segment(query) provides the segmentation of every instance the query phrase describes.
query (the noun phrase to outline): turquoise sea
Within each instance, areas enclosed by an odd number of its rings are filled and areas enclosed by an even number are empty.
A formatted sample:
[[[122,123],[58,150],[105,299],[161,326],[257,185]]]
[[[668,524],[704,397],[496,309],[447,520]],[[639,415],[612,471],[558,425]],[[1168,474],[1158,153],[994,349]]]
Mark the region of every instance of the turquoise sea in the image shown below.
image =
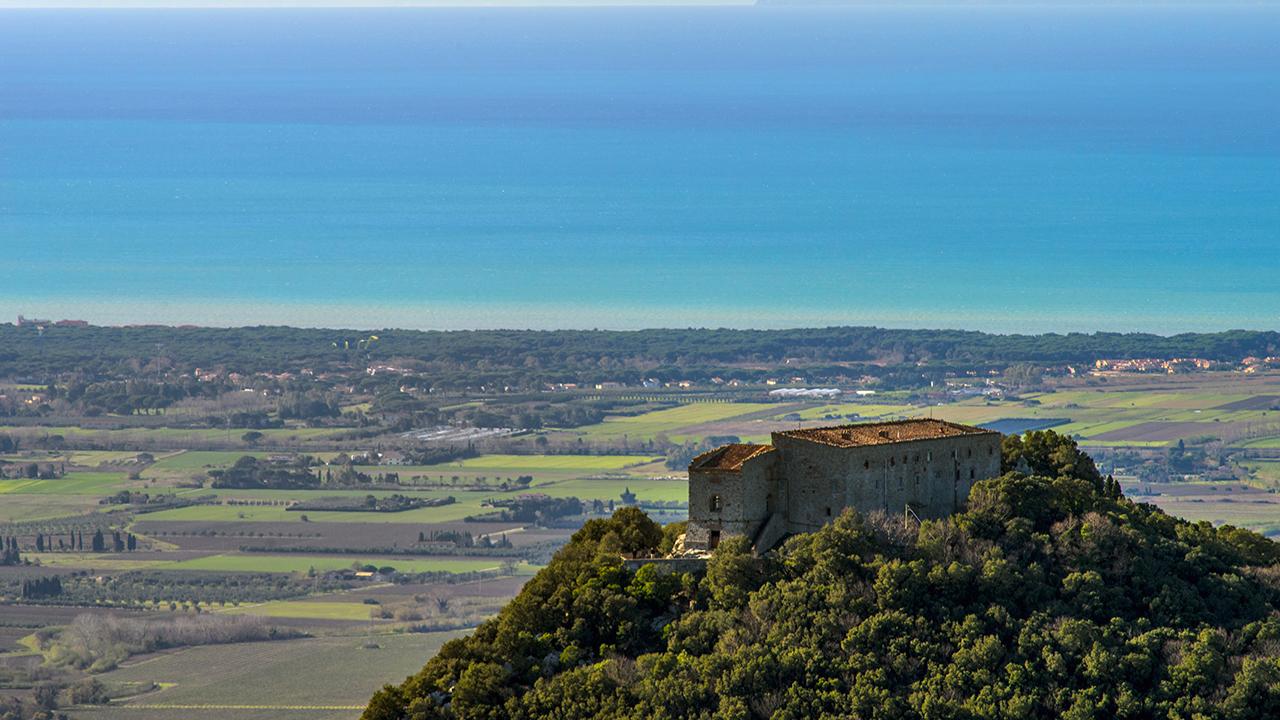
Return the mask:
[[[105,323],[143,322],[431,327],[809,326],[840,323],[1025,330],[1280,328],[1280,9],[1265,6],[1133,8],[886,8],[757,6],[684,8],[170,11],[0,11],[0,315],[75,317]]]

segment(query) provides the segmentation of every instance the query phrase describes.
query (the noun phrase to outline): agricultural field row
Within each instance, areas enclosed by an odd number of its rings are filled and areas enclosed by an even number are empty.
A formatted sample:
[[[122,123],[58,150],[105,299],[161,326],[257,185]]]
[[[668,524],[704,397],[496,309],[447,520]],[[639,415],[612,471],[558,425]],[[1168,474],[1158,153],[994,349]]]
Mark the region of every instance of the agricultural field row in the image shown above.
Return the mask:
[[[435,572],[464,573],[498,570],[502,564],[502,558],[382,556],[366,556],[329,554],[321,555],[290,553],[275,555],[264,553],[224,553],[179,560],[165,559],[172,553],[158,552],[116,553],[46,553],[25,553],[24,556],[45,567],[102,571],[147,570],[237,572],[242,573],[306,573],[312,570],[323,572],[347,569],[356,564],[383,567],[390,566],[401,572],[414,574]]]
[[[48,427],[0,425],[0,432],[24,440],[61,436],[68,439],[89,440],[116,448],[126,448],[139,445],[149,447],[165,445],[172,448],[209,443],[238,443],[245,431],[241,429],[193,428],[175,428],[161,427],[106,429],[65,426],[52,426]],[[344,433],[346,429],[318,428],[269,428],[261,430],[263,441],[284,443],[327,438]]]
[[[297,717],[312,720],[350,720],[358,715],[371,694],[385,682],[412,674],[447,641],[465,633],[463,631],[386,635],[327,636],[293,640],[193,647],[128,664],[99,677],[109,686],[160,687],[118,704],[74,711],[77,720],[133,720],[150,717],[181,717],[196,720],[220,720],[231,717],[241,720],[276,720],[282,717]],[[363,619],[368,619],[368,608],[364,605]]]

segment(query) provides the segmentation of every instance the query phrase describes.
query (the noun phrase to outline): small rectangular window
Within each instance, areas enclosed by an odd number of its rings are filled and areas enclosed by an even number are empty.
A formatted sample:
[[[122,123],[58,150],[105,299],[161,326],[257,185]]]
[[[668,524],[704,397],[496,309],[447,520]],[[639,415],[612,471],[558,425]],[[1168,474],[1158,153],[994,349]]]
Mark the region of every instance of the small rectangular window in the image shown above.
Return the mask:
[[[717,494],[710,495],[709,508],[711,512],[718,512],[721,510],[722,506],[721,496]]]

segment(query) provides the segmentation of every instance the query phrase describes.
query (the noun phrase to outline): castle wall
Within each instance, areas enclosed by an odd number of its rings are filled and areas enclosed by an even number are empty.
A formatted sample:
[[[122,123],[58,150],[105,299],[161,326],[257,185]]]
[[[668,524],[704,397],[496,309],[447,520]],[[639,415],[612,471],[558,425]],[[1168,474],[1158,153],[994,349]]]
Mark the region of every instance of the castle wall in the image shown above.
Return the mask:
[[[1000,475],[999,434],[946,437],[879,445],[840,447],[784,435],[774,435],[773,442],[779,453],[779,475],[785,479],[789,490],[786,511],[792,533],[817,530],[848,506],[863,512],[882,511],[901,514],[909,504],[920,518],[942,517],[954,513],[967,497],[974,482]]]
[[[775,469],[777,452],[769,452],[746,461],[739,470],[703,470],[689,471],[689,521],[685,543],[689,548],[708,549],[711,544],[711,532],[720,532],[722,536],[737,534],[752,537],[769,516],[771,506],[776,503],[777,481]]]

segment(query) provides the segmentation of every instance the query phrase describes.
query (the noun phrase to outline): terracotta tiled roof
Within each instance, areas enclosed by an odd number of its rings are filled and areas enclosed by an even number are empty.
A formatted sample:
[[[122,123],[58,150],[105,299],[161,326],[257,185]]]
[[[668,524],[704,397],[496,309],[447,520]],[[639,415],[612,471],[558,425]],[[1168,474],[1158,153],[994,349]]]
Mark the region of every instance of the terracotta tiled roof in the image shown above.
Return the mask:
[[[771,445],[734,443],[720,447],[694,458],[689,467],[690,470],[709,470],[740,471],[746,461],[757,456],[775,450]]]
[[[910,441],[996,433],[994,431],[932,419],[913,419],[889,422],[857,424],[779,432],[780,436],[807,440],[840,447],[849,447],[898,443]]]

